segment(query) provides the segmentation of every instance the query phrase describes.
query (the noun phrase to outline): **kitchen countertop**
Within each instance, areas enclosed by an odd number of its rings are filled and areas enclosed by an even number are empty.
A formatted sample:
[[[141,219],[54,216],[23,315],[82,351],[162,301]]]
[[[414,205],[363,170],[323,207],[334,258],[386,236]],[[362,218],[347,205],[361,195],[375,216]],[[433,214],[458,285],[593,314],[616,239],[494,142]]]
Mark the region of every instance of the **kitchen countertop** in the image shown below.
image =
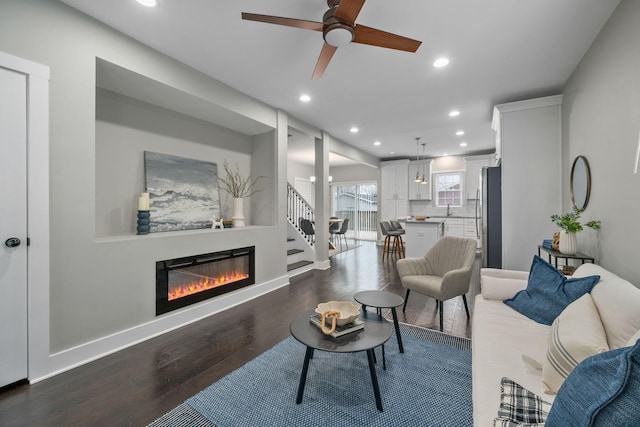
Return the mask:
[[[473,219],[476,217],[472,215],[468,216],[462,215],[451,215],[449,216],[429,216],[429,218],[434,218],[445,219],[449,218],[458,219]]]
[[[409,220],[405,220],[406,223],[415,224],[439,224],[443,222],[445,218],[439,218],[431,217],[424,220],[417,220],[413,219]]]

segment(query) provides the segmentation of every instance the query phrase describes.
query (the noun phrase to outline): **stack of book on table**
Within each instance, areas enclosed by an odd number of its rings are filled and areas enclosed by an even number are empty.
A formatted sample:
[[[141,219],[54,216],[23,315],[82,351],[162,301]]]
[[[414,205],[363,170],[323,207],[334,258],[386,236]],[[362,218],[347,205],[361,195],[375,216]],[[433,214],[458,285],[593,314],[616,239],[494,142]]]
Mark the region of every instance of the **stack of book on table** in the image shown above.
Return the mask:
[[[335,338],[362,330],[364,327],[364,322],[359,319],[355,319],[353,322],[346,324],[342,326],[336,326],[335,331],[328,335]],[[310,322],[314,325],[321,329],[321,315],[315,314],[310,317]],[[325,325],[325,329],[331,329],[331,324]]]
[[[552,240],[550,239],[547,239],[543,240],[543,247],[550,250],[554,250],[552,246]]]

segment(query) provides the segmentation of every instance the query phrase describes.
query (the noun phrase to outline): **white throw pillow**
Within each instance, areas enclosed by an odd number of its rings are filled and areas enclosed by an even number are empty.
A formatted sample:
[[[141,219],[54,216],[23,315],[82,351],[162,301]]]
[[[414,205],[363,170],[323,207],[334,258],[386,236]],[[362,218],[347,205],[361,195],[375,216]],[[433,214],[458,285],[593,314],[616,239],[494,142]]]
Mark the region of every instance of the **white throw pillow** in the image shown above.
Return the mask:
[[[585,263],[577,268],[573,277],[583,277],[591,275],[601,275],[600,281],[596,284],[591,293],[607,335],[608,346],[612,349],[624,347],[635,332],[640,329],[640,289],[622,278],[595,264]]]
[[[484,299],[501,301],[512,298],[520,291],[526,289],[527,285],[527,280],[516,279],[512,278],[492,276],[493,277],[483,276],[482,279],[482,295]]]
[[[640,330],[638,330],[630,339],[627,344],[627,346],[631,346],[635,345],[638,340],[640,340]]]
[[[565,308],[552,324],[549,338],[547,355],[542,367],[543,383],[546,393],[555,394],[571,371],[583,360],[590,356],[609,350],[606,335],[596,307],[590,294],[585,294]]]

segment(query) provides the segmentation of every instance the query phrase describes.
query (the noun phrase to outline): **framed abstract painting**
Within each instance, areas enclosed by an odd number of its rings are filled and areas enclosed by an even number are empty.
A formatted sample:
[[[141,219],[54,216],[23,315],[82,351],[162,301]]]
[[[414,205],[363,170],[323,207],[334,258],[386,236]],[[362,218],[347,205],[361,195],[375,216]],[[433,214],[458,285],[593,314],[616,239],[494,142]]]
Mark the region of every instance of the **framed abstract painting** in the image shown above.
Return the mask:
[[[150,232],[161,232],[211,228],[213,220],[220,219],[220,206],[218,176],[218,168],[216,163],[145,151],[144,156],[146,186],[150,201]]]

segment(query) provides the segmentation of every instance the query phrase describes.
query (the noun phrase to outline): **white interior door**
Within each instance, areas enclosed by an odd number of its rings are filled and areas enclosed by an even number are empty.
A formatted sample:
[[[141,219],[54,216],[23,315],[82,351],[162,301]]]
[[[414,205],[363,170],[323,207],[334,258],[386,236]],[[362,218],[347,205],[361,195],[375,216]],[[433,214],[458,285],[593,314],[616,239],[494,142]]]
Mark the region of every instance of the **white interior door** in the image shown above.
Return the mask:
[[[28,355],[27,350],[27,179],[26,173],[27,147],[27,80],[26,75],[0,68],[0,326],[0,387],[27,378]]]
[[[294,187],[299,194],[308,202],[311,208],[315,209],[315,187],[313,183],[309,179],[294,177]]]

